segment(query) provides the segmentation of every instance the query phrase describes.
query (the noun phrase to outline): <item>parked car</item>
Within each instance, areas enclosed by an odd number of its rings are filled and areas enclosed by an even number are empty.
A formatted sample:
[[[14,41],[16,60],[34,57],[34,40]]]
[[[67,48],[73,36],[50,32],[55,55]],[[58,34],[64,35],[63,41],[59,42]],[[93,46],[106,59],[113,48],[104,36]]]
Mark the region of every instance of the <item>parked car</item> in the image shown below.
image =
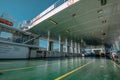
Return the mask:
[[[116,56],[115,54],[115,59],[114,60],[119,63],[120,63],[120,51],[117,51]]]
[[[116,57],[117,52],[118,51],[114,50],[112,51],[111,52],[111,59],[114,60],[115,60],[115,55]]]
[[[120,51],[113,51],[111,54],[111,58],[115,61],[119,63],[120,63]]]
[[[119,64],[120,62],[120,51],[117,52],[117,57],[118,59],[117,60]]]

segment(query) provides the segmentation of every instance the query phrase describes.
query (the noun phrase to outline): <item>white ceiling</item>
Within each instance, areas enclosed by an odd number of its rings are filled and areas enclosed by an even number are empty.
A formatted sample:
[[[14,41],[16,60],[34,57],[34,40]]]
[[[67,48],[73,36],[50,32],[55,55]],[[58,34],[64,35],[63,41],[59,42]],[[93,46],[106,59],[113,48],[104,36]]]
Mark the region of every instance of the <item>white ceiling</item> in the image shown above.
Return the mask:
[[[119,28],[120,22],[120,0],[107,0],[107,4],[103,6],[101,6],[101,0],[80,0],[80,1],[75,4],[74,4],[58,13],[44,21],[30,29],[29,31],[34,32],[32,33],[40,34],[46,37],[47,37],[47,31],[49,30],[51,33],[51,37],[57,39],[58,39],[58,35],[61,35],[64,40],[66,38],[80,41],[82,39],[87,41],[87,43],[94,43],[94,40],[96,43],[99,42],[101,43],[102,41],[105,43],[113,41],[116,36],[120,34],[120,26]],[[54,24],[49,21],[51,20],[53,20],[58,23],[56,24]]]

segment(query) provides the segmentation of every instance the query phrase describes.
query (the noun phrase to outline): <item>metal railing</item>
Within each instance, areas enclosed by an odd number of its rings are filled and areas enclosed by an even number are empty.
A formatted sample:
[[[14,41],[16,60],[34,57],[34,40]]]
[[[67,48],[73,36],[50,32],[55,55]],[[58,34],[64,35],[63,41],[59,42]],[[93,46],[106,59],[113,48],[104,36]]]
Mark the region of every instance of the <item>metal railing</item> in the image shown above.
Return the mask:
[[[50,12],[64,3],[68,1],[69,0],[59,0],[56,2],[44,11],[34,18],[30,21],[30,25],[31,25],[39,19],[44,16]]]
[[[54,3],[55,7],[56,8],[67,1],[69,0],[58,0],[58,1]]]

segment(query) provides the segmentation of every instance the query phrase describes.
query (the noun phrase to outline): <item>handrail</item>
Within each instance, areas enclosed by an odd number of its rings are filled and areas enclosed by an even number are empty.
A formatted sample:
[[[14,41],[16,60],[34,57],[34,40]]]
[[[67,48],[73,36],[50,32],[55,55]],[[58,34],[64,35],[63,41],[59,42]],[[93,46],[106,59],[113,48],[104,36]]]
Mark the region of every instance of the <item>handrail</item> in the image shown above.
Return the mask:
[[[22,43],[24,43],[25,44],[29,42],[39,38],[40,37],[42,36],[40,35],[36,37],[28,40]]]

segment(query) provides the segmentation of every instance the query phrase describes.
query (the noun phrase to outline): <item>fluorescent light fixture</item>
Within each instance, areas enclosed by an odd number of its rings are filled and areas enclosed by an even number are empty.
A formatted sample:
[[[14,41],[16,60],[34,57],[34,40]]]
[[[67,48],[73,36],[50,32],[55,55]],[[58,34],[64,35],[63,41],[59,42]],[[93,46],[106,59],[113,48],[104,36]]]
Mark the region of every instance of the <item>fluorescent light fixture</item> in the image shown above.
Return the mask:
[[[73,15],[72,13],[72,17],[75,17],[76,16],[75,12]]]
[[[101,9],[97,11],[98,14],[102,14],[103,12],[103,10]]]
[[[70,30],[68,29],[65,31],[68,33],[70,33]]]
[[[50,18],[50,22],[53,24],[59,24],[57,22],[51,19]]]

